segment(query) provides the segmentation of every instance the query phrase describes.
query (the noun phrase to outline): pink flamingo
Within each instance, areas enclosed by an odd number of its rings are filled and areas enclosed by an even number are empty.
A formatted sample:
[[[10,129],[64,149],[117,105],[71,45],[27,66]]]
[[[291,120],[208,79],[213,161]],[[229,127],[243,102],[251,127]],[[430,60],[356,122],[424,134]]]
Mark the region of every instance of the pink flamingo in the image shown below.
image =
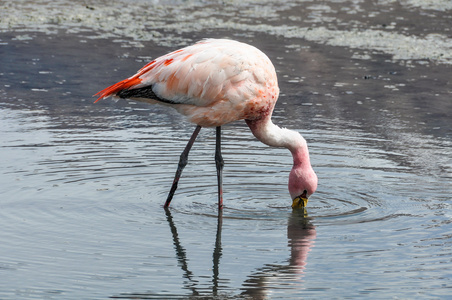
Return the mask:
[[[272,123],[271,116],[279,94],[279,90],[275,69],[269,58],[263,52],[252,46],[228,39],[206,39],[192,45],[162,56],[148,63],[134,75],[97,93],[97,101],[112,96],[150,103],[158,103],[171,106],[197,125],[181,156],[172,186],[164,206],[168,207],[176,190],[180,176],[187,163],[188,155],[201,127],[216,127],[216,146],[215,157],[218,185],[218,205],[220,210],[223,206],[222,173],[224,163],[221,153],[221,126],[234,121],[244,119],[256,138],[267,145],[275,147],[286,147],[293,155],[293,166],[289,176],[288,189],[293,200],[292,207],[305,207],[309,196],[314,193],[317,187],[317,177],[311,166],[307,144],[304,138],[297,132],[282,128]]]

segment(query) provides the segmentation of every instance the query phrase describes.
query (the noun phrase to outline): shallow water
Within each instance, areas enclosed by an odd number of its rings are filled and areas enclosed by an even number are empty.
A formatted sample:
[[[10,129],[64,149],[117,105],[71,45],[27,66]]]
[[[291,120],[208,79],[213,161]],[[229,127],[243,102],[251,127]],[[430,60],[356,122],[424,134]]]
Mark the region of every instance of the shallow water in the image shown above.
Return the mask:
[[[430,6],[414,1],[323,1],[321,6],[310,0],[282,5],[267,0],[264,8],[252,1],[231,2],[220,9],[215,3],[175,1],[171,6],[143,0],[135,4],[154,8],[156,15],[126,5],[122,19],[106,18],[121,11],[121,2],[86,1],[82,3],[59,1],[43,4],[24,1],[2,3],[0,46],[0,157],[0,228],[0,299],[101,299],[110,298],[139,299],[216,298],[294,299],[305,298],[449,298],[452,293],[452,253],[451,198],[452,160],[450,54],[450,8],[447,1],[429,1]],[[216,185],[214,157],[215,130],[202,128],[169,211],[161,208],[170,187],[179,156],[194,127],[170,109],[127,101],[92,103],[91,94],[132,74],[150,59],[203,37],[229,37],[256,45],[269,55],[278,70],[281,93],[274,115],[274,123],[300,131],[309,143],[312,164],[319,177],[319,190],[311,197],[307,211],[292,211],[286,185],[291,165],[290,153],[283,149],[271,149],[255,140],[243,121],[224,126],[223,137],[225,208],[220,216],[216,207]],[[429,40],[437,46],[430,58],[423,50]],[[55,18],[42,12],[64,8]],[[315,34],[311,35],[292,28],[314,28]],[[178,23],[167,17],[176,11],[182,19]],[[212,11],[220,19],[211,23]]]

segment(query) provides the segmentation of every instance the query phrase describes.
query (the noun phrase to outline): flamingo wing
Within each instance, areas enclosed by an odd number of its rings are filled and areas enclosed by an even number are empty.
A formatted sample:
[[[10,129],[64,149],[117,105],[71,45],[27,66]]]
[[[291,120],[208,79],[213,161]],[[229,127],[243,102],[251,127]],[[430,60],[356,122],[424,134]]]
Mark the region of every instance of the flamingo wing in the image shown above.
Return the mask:
[[[187,117],[189,121],[202,126],[218,126],[241,119],[255,119],[271,112],[277,99],[279,91],[275,69],[268,57],[255,47],[235,41],[223,39],[207,39],[190,46],[183,48],[160,57],[148,63],[134,75],[107,88],[97,93],[97,101],[112,96],[123,98],[128,98],[144,102],[169,104]]]
[[[110,96],[116,96],[122,98],[132,98],[146,102],[153,100],[173,104],[188,104],[198,106],[208,106],[225,97],[225,88],[253,76],[248,58],[242,53],[237,56],[237,47],[241,47],[241,43],[227,40],[205,40],[191,46],[169,53],[150,62],[142,68],[134,75],[107,88],[97,93],[98,98],[96,102]],[[235,48],[229,46],[231,42],[237,44]]]

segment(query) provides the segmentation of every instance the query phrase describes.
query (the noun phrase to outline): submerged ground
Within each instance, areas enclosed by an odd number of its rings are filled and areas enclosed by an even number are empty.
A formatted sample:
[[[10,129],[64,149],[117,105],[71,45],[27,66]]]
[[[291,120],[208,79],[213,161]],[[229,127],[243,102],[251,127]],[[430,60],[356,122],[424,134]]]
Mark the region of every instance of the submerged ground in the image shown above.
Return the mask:
[[[120,1],[59,1],[0,1],[0,216],[0,298],[45,299],[166,298],[363,298],[448,298],[452,291],[451,193],[452,37],[450,29],[452,6],[449,1],[258,1]],[[319,190],[310,200],[307,212],[292,211],[286,185],[292,159],[286,149],[272,149],[256,141],[242,121],[231,124],[224,128],[225,188],[225,210],[219,217],[215,203],[214,130],[202,129],[169,212],[162,209],[180,154],[194,127],[170,109],[127,101],[93,103],[92,94],[132,74],[151,59],[206,37],[231,38],[257,46],[271,58],[278,72],[281,94],[274,113],[274,123],[299,131],[308,140],[312,164],[319,177]]]

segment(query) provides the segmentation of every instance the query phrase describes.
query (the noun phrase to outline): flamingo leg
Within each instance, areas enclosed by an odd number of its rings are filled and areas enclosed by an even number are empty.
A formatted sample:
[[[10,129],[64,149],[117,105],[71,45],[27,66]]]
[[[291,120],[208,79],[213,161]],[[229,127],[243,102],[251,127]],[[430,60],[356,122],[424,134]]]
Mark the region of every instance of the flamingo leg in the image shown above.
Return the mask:
[[[217,172],[218,186],[218,208],[221,209],[223,208],[223,182],[222,177],[223,173],[224,161],[222,157],[221,150],[221,126],[217,126],[219,127],[216,127],[216,144],[215,159]]]
[[[198,134],[201,129],[201,125],[197,125],[190,139],[180,157],[177,170],[174,178],[172,186],[169,193],[166,201],[164,207],[168,207],[169,206],[172,199],[177,188],[179,180],[183,170],[187,164],[188,160],[188,155],[191,148]]]

